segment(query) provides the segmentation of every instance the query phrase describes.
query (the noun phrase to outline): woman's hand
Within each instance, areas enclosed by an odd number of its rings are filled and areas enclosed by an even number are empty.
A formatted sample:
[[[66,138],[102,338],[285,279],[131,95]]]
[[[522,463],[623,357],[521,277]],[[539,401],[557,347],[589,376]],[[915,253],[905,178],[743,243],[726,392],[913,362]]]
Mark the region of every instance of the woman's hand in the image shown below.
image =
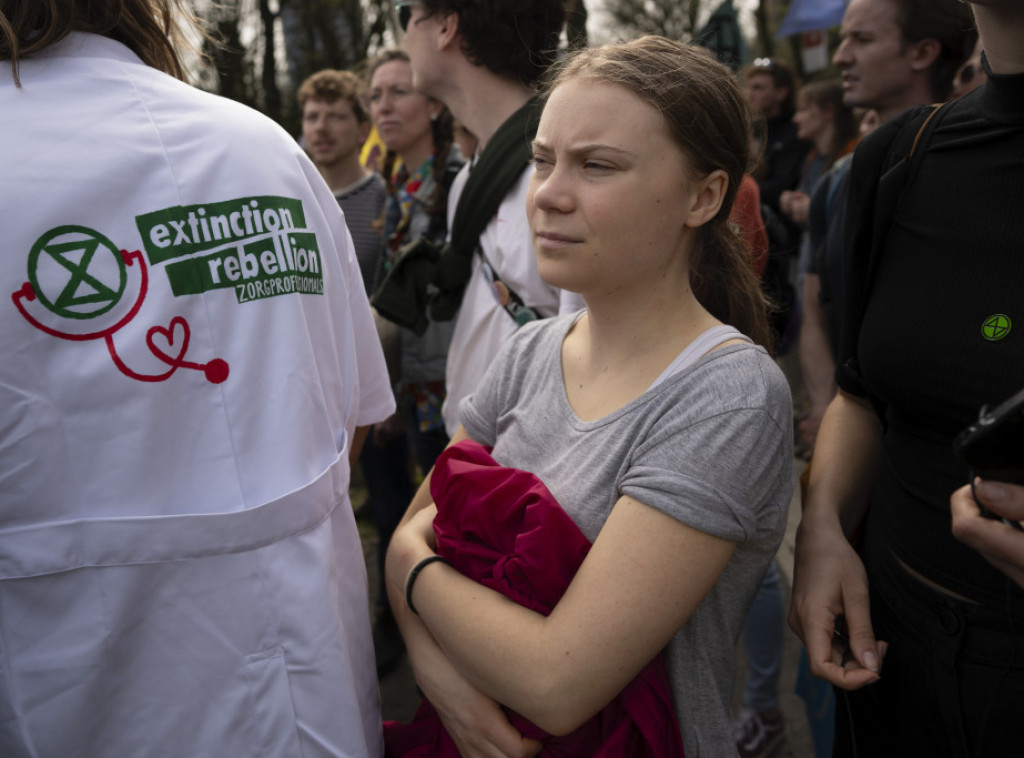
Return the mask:
[[[816,676],[844,689],[855,690],[878,680],[887,643],[876,641],[871,624],[867,577],[862,563],[837,524],[831,527],[813,524],[804,519],[797,534],[794,579],[789,624],[806,645],[811,673]]]
[[[878,680],[887,643],[876,641],[871,623],[868,580],[863,564],[846,537],[862,524],[881,452],[882,427],[870,402],[840,390],[829,406],[818,431],[802,518],[797,532],[792,600],[788,623],[806,645],[811,673],[845,689],[857,689]]]
[[[807,227],[810,198],[806,193],[799,191],[788,191],[781,192],[780,199],[780,210],[795,224],[801,228]]]
[[[971,490],[971,485],[956,490],[951,497],[952,531],[956,538],[975,549],[991,564],[1010,578],[1024,590],[1024,533],[997,519],[982,516],[978,504]],[[1024,522],[1024,486],[976,479],[975,493],[982,504],[997,517],[1017,522]]]
[[[542,748],[542,743],[524,738],[511,724],[499,704],[473,687],[450,666],[434,666],[431,672],[416,669],[416,679],[427,698],[435,708],[463,758],[529,758],[538,754]]]
[[[528,758],[537,754],[542,747],[540,743],[525,739],[511,724],[499,704],[475,688],[458,672],[440,649],[420,619],[409,612],[407,607],[400,607],[396,616],[400,621],[417,682],[426,697],[434,707],[461,754],[466,758]],[[436,537],[432,526],[438,508],[430,504],[409,516],[393,535],[387,556],[387,576],[393,608],[398,603],[405,604],[405,584],[410,570],[420,560],[436,551]],[[431,566],[427,570],[452,570]]]
[[[399,617],[416,680],[420,688],[437,712],[445,728],[455,743],[461,756],[468,758],[528,758],[537,754],[542,746],[539,742],[525,739],[511,723],[499,704],[473,686],[458,672],[430,634],[423,623],[406,608],[401,608],[395,617]],[[392,607],[404,601],[404,594],[391,592]]]

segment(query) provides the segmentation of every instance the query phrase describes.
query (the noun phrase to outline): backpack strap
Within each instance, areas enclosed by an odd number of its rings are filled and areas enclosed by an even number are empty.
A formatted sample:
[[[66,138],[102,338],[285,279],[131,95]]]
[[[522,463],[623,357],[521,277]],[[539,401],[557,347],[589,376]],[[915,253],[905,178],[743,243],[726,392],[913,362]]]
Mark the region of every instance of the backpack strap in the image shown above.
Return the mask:
[[[907,195],[907,190],[919,169],[931,138],[943,118],[951,110],[950,103],[915,107],[886,124],[862,142],[855,152],[846,180],[849,184],[849,196],[845,221],[845,241],[843,256],[844,303],[836,377],[839,387],[859,395],[871,395],[864,383],[856,356],[862,317],[886,239],[890,233]]]
[[[886,156],[884,171],[878,181],[877,194],[874,206],[875,221],[873,227],[871,253],[867,279],[864,284],[865,292],[870,286],[884,240],[889,235],[905,200],[907,187],[911,184],[919,168],[931,137],[941,120],[940,114],[948,103],[929,105],[922,110],[900,130]]]
[[[532,153],[531,143],[536,134],[540,115],[539,98],[531,99],[505,121],[489,141],[479,160],[472,164],[469,177],[461,193],[453,218],[451,233],[451,244],[442,251],[438,264],[438,273],[435,283],[438,289],[430,304],[430,316],[436,320],[449,320],[453,318],[461,302],[463,290],[470,276],[472,257],[479,247],[479,238],[499,208],[501,203],[528,166]]]

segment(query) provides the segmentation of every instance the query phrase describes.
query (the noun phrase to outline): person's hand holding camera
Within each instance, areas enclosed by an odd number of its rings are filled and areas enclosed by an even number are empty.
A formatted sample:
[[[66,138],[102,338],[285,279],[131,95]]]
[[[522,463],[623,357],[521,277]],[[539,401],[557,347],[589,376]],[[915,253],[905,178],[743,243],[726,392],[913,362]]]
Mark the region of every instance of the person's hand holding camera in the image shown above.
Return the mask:
[[[976,479],[973,494],[971,484],[956,490],[951,497],[952,531],[956,538],[978,551],[985,559],[1024,589],[1024,532],[1005,522],[1024,522],[1024,486]],[[989,515],[983,515],[979,504],[989,511]]]

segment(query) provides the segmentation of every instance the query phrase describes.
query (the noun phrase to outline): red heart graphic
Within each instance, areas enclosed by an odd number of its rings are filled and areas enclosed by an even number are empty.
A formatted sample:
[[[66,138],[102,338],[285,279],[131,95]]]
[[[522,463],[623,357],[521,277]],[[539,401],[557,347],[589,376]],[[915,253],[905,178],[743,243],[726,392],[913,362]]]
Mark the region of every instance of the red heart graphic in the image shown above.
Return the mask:
[[[169,328],[154,326],[148,330],[146,340],[151,352],[162,361],[173,367],[180,366],[187,351],[190,339],[190,331],[187,323],[183,317],[177,316],[170,321]],[[180,335],[180,343],[176,355],[172,353]],[[159,345],[155,342],[158,335],[166,346]]]

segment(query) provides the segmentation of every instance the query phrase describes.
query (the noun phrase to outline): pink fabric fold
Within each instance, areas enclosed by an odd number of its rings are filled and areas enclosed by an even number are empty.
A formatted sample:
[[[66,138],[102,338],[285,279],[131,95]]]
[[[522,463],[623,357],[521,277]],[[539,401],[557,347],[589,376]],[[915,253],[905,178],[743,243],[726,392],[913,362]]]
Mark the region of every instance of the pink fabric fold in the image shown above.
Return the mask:
[[[434,523],[438,553],[461,573],[535,611],[548,615],[564,593],[590,548],[591,544],[538,478],[529,472],[499,466],[484,447],[468,440],[449,447],[435,463],[430,490],[439,511]],[[682,758],[683,747],[673,707],[663,657],[659,654],[613,701],[574,732],[562,737],[552,736],[508,708],[509,720],[524,736],[543,742],[542,756],[592,758]],[[412,723],[384,722],[386,754],[388,758],[456,758],[460,755],[433,707],[424,699]]]

